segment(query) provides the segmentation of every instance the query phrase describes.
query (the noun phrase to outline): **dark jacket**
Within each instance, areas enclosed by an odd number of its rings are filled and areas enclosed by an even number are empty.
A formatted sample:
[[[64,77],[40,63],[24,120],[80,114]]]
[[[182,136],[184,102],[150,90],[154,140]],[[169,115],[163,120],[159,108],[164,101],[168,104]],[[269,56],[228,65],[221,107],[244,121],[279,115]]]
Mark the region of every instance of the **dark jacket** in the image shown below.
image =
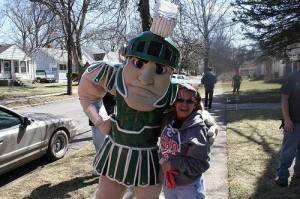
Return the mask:
[[[178,129],[177,129],[171,125],[174,123],[175,116],[174,112],[166,115],[163,121],[161,138],[160,147],[160,157],[161,161],[167,160],[171,162],[172,170],[178,170],[180,174],[175,177],[176,185],[185,185],[189,184],[193,182],[205,172],[209,167],[209,161],[210,145],[207,138],[207,128],[204,123],[200,114],[200,113],[195,111],[183,122],[182,126]]]
[[[217,81],[217,79],[215,75],[211,72],[206,72],[203,76],[201,80],[201,83],[204,84],[205,89],[212,90],[214,89],[214,86]]]

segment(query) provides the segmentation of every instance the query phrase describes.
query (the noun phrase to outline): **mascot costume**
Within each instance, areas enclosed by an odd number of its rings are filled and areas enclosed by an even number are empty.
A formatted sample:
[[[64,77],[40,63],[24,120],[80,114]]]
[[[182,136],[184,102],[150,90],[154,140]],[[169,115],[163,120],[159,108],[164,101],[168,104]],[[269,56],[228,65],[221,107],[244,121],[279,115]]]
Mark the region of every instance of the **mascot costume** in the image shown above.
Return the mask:
[[[158,198],[161,190],[159,175],[159,170],[158,149],[157,144],[160,133],[160,126],[163,112],[173,103],[176,98],[177,90],[177,85],[171,84],[171,78],[173,70],[178,66],[180,55],[178,50],[169,37],[175,27],[178,10],[177,5],[162,0],[155,5],[152,25],[150,31],[145,32],[129,41],[125,51],[125,56],[126,60],[124,65],[104,62],[94,64],[88,67],[82,77],[79,87],[79,97],[81,105],[84,111],[97,128],[102,132],[107,135],[103,144],[94,161],[94,165],[95,169],[100,176],[98,188],[96,195],[96,199],[118,199],[122,197],[127,187],[134,187],[135,194],[138,199],[145,198],[153,199]],[[114,113],[107,120],[98,113],[93,103],[100,101],[107,91],[116,96],[116,105]]]

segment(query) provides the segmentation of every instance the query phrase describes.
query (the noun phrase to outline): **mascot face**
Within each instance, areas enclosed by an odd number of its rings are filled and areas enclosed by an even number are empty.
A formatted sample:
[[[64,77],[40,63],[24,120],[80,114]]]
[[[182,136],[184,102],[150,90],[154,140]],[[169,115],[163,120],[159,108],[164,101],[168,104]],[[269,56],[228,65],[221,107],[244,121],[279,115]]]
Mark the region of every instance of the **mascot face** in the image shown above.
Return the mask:
[[[124,67],[123,72],[124,82],[126,86],[127,92],[127,97],[125,97],[125,102],[133,109],[140,111],[152,111],[155,107],[152,105],[165,94],[169,86],[172,72],[172,70],[170,66],[158,64],[152,61],[146,61],[146,60],[134,57],[129,57]]]

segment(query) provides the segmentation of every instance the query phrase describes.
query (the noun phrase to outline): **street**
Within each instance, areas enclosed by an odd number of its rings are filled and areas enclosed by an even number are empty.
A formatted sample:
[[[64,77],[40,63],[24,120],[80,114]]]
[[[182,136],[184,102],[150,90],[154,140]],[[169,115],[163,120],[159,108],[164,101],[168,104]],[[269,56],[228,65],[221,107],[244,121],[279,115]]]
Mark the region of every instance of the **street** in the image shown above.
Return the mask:
[[[87,117],[82,110],[79,102],[78,98],[71,98],[73,99],[69,99],[58,102],[52,103],[36,106],[31,107],[31,106],[27,107],[17,108],[13,109],[21,113],[24,112],[34,112],[49,113],[55,115],[59,115],[73,119],[78,129],[78,133],[80,134],[90,130],[90,128],[88,124],[88,119]]]

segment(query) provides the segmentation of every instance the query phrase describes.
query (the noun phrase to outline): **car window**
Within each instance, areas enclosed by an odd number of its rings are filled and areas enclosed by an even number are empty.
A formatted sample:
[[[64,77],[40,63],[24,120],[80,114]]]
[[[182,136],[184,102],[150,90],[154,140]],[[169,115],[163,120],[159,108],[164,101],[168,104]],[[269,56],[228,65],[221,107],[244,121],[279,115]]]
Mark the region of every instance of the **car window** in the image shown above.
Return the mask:
[[[172,78],[179,79],[185,79],[185,76],[183,75],[178,75],[174,74],[173,73]]]
[[[36,74],[39,75],[45,75],[46,72],[43,70],[36,70]]]
[[[20,122],[19,118],[16,117],[5,112],[0,110],[0,130],[14,126],[20,124]]]

